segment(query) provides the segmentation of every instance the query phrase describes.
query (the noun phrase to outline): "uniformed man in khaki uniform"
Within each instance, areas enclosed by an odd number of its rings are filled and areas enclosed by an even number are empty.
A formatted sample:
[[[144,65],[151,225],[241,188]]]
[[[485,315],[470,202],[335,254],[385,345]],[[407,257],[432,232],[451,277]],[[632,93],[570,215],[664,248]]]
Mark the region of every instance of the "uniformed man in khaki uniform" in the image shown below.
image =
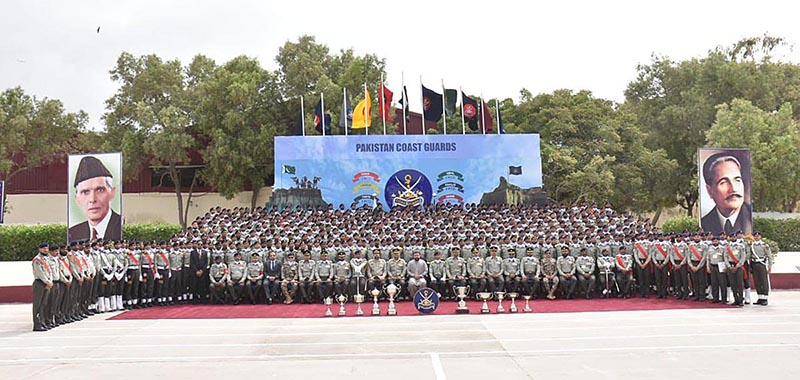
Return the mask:
[[[241,253],[237,251],[234,256],[233,261],[229,264],[228,271],[229,275],[227,279],[227,292],[232,303],[237,306],[240,302],[244,286],[245,286],[247,265],[241,258]]]
[[[771,249],[769,245],[763,241],[760,233],[756,230],[753,234],[754,240],[750,246],[751,250],[750,258],[750,262],[754,283],[758,297],[758,299],[755,304],[764,306],[768,306],[769,284],[768,277],[771,267]]]
[[[444,297],[446,297],[446,284],[447,280],[445,264],[444,260],[441,259],[441,252],[437,252],[433,254],[433,260],[429,262],[429,276],[430,280],[429,283],[431,288]]]
[[[250,301],[253,305],[257,303],[258,295],[262,288],[262,283],[264,275],[263,264],[261,261],[261,257],[256,253],[251,253],[251,261],[247,266],[246,270],[245,295],[246,299]]]
[[[576,267],[578,284],[580,291],[584,293],[586,299],[591,299],[594,294],[594,290],[596,282],[595,271],[596,266],[595,259],[588,255],[588,251],[585,247],[581,247],[578,258],[576,260]]]
[[[386,261],[381,256],[381,251],[378,249],[373,249],[373,258],[368,261],[367,268],[367,275],[369,279],[368,288],[382,290],[386,284],[387,268]]]
[[[698,302],[702,302],[706,300],[706,293],[708,273],[707,266],[707,255],[708,247],[702,240],[700,233],[694,233],[691,240],[688,244],[687,266],[690,272],[692,283],[694,301]]]
[[[467,272],[469,276],[469,280],[471,291],[473,295],[485,291],[487,282],[486,278],[484,261],[480,255],[479,247],[474,247],[472,250],[472,256],[467,261]]]
[[[220,255],[216,255],[214,258],[214,264],[211,265],[209,272],[209,277],[210,281],[209,290],[211,304],[222,304],[226,303],[225,298],[227,279],[228,281],[228,267],[222,262],[224,258]]]
[[[320,260],[316,263],[314,270],[314,279],[317,293],[321,302],[324,302],[324,299],[332,295],[334,274],[333,262],[328,259],[329,255],[328,251],[322,251],[320,255],[321,256]]]
[[[451,290],[455,287],[466,286],[467,273],[466,272],[466,262],[460,255],[460,247],[453,247],[451,250],[451,256],[445,260],[445,268],[448,286],[447,288]]]
[[[528,247],[526,250],[526,256],[521,259],[521,264],[522,282],[524,294],[536,298],[538,293],[541,273],[540,261],[536,253],[536,250],[532,247]]]
[[[622,246],[618,249],[618,253],[615,258],[615,266],[617,270],[617,282],[620,288],[620,293],[623,298],[630,298],[631,294],[631,287],[633,282],[634,264],[634,260],[632,256],[628,251],[627,246]]]
[[[301,298],[301,302],[308,304],[312,303],[314,283],[314,275],[315,261],[311,259],[311,252],[307,250],[303,253],[303,259],[298,264],[298,286],[300,290]]]
[[[520,261],[516,256],[517,252],[513,249],[507,251],[507,258],[503,260],[502,266],[503,270],[505,292],[518,292],[520,283]]]
[[[569,252],[568,248],[562,248],[562,255],[557,260],[557,266],[559,277],[559,284],[561,291],[565,296],[566,299],[570,299],[574,298],[574,292],[577,282],[575,276],[576,269],[575,258],[569,255]]]
[[[400,290],[397,296],[397,301],[402,297],[411,298],[407,293],[407,284],[406,280],[407,264],[400,256],[400,249],[393,249],[391,254],[392,256],[387,263],[387,284],[395,284]]]
[[[352,269],[349,262],[345,260],[345,253],[341,252],[338,255],[338,259],[334,266],[334,281],[336,294],[342,294],[346,296],[349,295],[350,284],[352,272]]]
[[[542,284],[547,295],[546,297],[551,300],[555,299],[555,293],[558,289],[559,283],[558,269],[557,260],[553,257],[553,253],[551,249],[545,249],[543,258],[541,264]]]
[[[498,246],[492,246],[489,253],[491,255],[485,259],[486,273],[488,291],[491,293],[504,290],[504,284],[505,280],[503,276],[502,260],[498,255]]]
[[[33,327],[33,331],[46,331],[53,327],[49,324],[51,318],[49,306],[50,296],[50,292],[53,287],[53,271],[48,261],[47,257],[49,253],[49,246],[46,242],[39,245],[39,253],[32,261],[32,268],[34,280],[32,287],[33,289],[33,303],[32,307]]]
[[[287,259],[283,264],[281,270],[281,289],[284,296],[284,304],[292,304],[294,301],[294,297],[297,291],[298,283],[298,276],[299,274],[297,262],[295,260],[295,256],[293,252],[286,255]]]

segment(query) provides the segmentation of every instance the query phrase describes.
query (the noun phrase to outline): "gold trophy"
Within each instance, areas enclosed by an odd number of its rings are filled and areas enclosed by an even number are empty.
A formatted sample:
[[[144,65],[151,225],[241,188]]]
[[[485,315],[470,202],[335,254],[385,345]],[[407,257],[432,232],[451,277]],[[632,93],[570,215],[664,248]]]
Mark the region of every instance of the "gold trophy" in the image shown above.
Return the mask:
[[[488,292],[478,292],[477,295],[479,299],[483,300],[483,303],[481,309],[481,313],[487,314],[491,312],[490,311],[487,301],[492,298],[492,293]]]
[[[509,296],[511,300],[511,304],[509,308],[509,312],[512,313],[517,313],[518,311],[517,307],[515,303],[515,298],[516,298],[520,295],[516,292],[509,292],[508,295]]]
[[[456,314],[466,314],[470,312],[466,305],[465,299],[468,295],[470,290],[470,286],[461,286],[455,287],[454,285],[453,291],[456,295],[458,299],[458,305],[456,309]]]
[[[394,296],[398,293],[399,289],[397,286],[392,283],[385,287],[385,291],[389,299],[389,304],[387,312],[387,315],[397,315],[397,313],[394,302]]]
[[[355,315],[360,316],[364,315],[364,313],[361,307],[361,303],[363,303],[365,298],[365,296],[360,294],[356,294],[353,298],[355,300],[353,301],[357,303],[357,309]]]
[[[496,313],[503,313],[506,311],[505,310],[502,304],[503,299],[505,295],[505,292],[495,292],[495,294],[498,300],[498,305],[496,311]]]
[[[523,297],[525,300],[525,305],[523,309],[523,312],[528,313],[532,312],[529,302],[530,301],[532,297],[529,295],[524,295]]]
[[[337,301],[339,302],[340,306],[338,313],[338,316],[344,316],[346,315],[346,311],[344,306],[346,301],[347,301],[347,296],[343,294],[339,294],[341,295],[337,296]]]
[[[333,298],[329,297],[327,297],[324,299],[324,303],[327,307],[327,309],[325,313],[325,317],[329,317],[333,316],[332,309],[331,311],[331,306],[333,302]]]
[[[381,293],[381,291],[376,288],[375,288],[369,292],[373,296],[374,302],[371,315],[375,316],[376,315],[380,315],[380,310],[378,302],[378,298]]]

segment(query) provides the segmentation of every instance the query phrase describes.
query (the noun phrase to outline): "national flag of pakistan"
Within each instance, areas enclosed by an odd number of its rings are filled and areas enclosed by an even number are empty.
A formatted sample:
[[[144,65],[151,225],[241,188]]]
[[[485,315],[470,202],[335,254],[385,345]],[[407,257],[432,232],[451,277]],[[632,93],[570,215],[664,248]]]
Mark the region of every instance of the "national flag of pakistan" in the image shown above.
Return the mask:
[[[296,170],[295,166],[287,165],[282,165],[282,174],[289,174],[291,175],[296,174]]]

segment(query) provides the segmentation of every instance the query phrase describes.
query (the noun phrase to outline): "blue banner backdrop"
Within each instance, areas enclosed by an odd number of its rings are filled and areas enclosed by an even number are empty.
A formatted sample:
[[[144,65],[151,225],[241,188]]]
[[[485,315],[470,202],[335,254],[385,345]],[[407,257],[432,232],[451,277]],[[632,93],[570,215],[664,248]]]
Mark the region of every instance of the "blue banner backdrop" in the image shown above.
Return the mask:
[[[288,136],[275,138],[275,189],[284,189],[286,193],[308,194],[313,193],[334,206],[372,206],[378,201],[385,210],[397,205],[408,206],[430,205],[434,200],[440,203],[479,203],[483,193],[490,192],[500,184],[500,177],[505,177],[508,182],[521,188],[542,187],[540,139],[538,134],[498,135],[382,135],[360,136]]]

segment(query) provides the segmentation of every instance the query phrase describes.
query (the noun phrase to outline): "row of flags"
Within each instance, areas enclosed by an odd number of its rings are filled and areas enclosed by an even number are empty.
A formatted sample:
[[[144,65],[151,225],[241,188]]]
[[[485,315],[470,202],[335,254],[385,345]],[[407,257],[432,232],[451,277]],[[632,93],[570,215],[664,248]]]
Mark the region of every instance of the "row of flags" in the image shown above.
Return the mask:
[[[461,95],[462,134],[468,125],[472,131],[481,130],[482,134],[493,133],[496,121],[498,126],[498,134],[505,133],[498,102],[495,101],[495,116],[491,111],[488,104],[482,99],[479,101],[469,97],[463,91],[443,88],[443,93],[439,93],[421,84],[423,116],[425,121],[440,122],[444,116],[450,117],[455,116],[459,91]],[[372,99],[365,82],[364,89],[364,98],[353,107],[347,94],[347,89],[343,89],[342,106],[342,111],[339,118],[339,127],[343,128],[346,134],[353,129],[366,129],[367,135],[372,124]],[[386,122],[392,123],[392,101],[395,93],[387,88],[382,79],[378,92],[378,115],[383,125],[383,131],[386,135]],[[320,97],[315,107],[313,124],[317,132],[323,135],[332,134],[331,127],[333,118],[330,113],[325,112],[324,93]],[[399,102],[404,115],[402,119],[404,135],[407,129],[406,124],[409,119],[409,99],[406,86],[404,84]],[[301,95],[301,110],[295,133],[297,135],[305,135],[304,105]],[[447,125],[445,120],[444,133],[447,134]],[[423,135],[425,130],[423,125]]]

